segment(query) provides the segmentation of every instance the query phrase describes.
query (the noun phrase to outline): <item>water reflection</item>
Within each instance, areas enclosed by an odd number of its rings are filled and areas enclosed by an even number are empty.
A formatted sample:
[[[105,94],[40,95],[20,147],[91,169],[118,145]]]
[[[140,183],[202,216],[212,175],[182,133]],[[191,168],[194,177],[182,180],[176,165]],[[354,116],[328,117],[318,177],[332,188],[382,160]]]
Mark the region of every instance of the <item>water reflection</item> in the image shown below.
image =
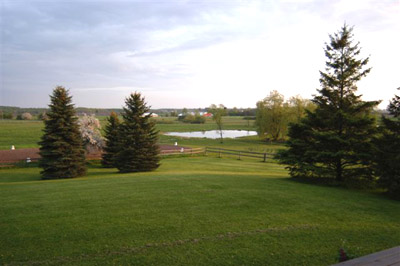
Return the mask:
[[[212,130],[208,131],[204,131],[182,132],[168,132],[164,134],[166,135],[184,137],[203,138],[216,139],[220,138],[220,131],[218,130]],[[222,130],[223,139],[224,138],[235,138],[247,136],[252,136],[257,135],[257,131],[236,130]]]

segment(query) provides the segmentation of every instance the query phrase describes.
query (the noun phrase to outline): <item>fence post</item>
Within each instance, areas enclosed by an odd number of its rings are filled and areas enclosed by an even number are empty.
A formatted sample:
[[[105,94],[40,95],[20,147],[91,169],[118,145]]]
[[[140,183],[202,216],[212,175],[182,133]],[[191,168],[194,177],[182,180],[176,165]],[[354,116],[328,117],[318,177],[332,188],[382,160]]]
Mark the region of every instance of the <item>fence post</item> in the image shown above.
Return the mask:
[[[207,147],[205,147],[204,151],[204,155],[207,156]]]
[[[221,158],[221,148],[219,148],[219,158]]]
[[[241,160],[241,152],[239,150],[239,156],[238,160]]]
[[[267,156],[266,152],[265,154],[264,152],[264,157],[263,162],[266,162]]]

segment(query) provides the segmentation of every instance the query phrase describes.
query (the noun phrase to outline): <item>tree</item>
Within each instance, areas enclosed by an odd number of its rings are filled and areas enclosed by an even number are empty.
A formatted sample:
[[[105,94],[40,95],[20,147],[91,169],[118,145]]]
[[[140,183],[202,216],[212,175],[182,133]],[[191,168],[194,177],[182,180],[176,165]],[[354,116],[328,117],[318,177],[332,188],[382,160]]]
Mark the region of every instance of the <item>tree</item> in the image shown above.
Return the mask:
[[[79,118],[78,123],[82,138],[83,139],[86,151],[91,152],[101,151],[102,147],[103,149],[104,141],[100,131],[101,130],[101,126],[99,120],[93,115],[87,116],[89,115],[84,114],[83,116]]]
[[[214,104],[212,104],[209,109],[209,112],[214,115],[213,116],[212,119],[216,122],[218,129],[220,133],[220,142],[223,143],[223,133],[222,129],[223,125],[222,117],[226,115],[226,109],[227,109],[224,105],[220,104],[221,105],[217,106]]]
[[[257,103],[256,119],[255,124],[257,128],[258,135],[263,138],[270,138],[275,141],[281,139],[286,135],[288,120],[287,106],[284,100],[284,96],[275,90],[271,92],[270,91],[270,95]]]
[[[46,112],[43,112],[39,114],[38,117],[39,120],[43,120],[47,119],[47,115]]]
[[[371,162],[371,141],[376,133],[375,119],[371,115],[372,110],[379,102],[375,101],[367,102],[361,100],[361,96],[355,94],[357,88],[356,83],[370,72],[370,68],[365,68],[370,58],[358,59],[360,52],[359,43],[353,44],[352,28],[344,25],[339,32],[330,37],[330,42],[324,49],[327,58],[325,72],[320,71],[320,80],[321,88],[318,95],[313,98],[316,108],[314,112],[309,111],[299,124],[292,125],[289,130],[289,140],[287,144],[288,149],[279,153],[278,157],[282,163],[288,164],[291,176],[306,176],[335,178],[337,181],[341,182],[351,178],[372,179]]]
[[[13,113],[10,112],[6,113],[8,112],[4,112],[3,115],[3,119],[13,119],[14,116]]]
[[[375,140],[375,158],[374,169],[379,178],[378,182],[380,185],[388,190],[389,195],[400,200],[400,126],[400,96],[395,95],[388,107],[389,114],[393,116],[393,118],[382,117],[383,128],[381,127],[381,136]]]
[[[68,91],[63,87],[57,86],[50,97],[51,101],[47,115],[48,119],[44,120],[44,133],[39,143],[40,147],[40,155],[39,166],[44,169],[41,172],[43,179],[71,178],[81,176],[86,173],[85,160],[85,152],[82,139],[80,134],[74,107],[72,103],[72,98],[68,95]]]
[[[290,111],[290,118],[288,119],[290,123],[299,123],[303,117],[305,117],[306,113],[306,109],[307,110],[313,111],[315,109],[315,105],[309,100],[308,99],[304,99],[300,96],[298,95],[290,98],[288,102],[289,107]]]
[[[388,108],[389,113],[395,117],[398,118],[400,117],[400,96],[396,95],[395,95],[393,99],[390,102]],[[400,90],[400,88],[397,89]]]
[[[123,122],[119,128],[119,135],[118,146],[119,150],[116,156],[115,165],[119,170],[121,172],[133,172],[150,171],[159,167],[159,148],[157,144],[158,136],[158,132],[155,128],[155,124],[151,119],[150,108],[146,106],[144,98],[138,93],[132,93],[125,101],[126,107],[123,108]]]
[[[26,112],[21,115],[22,120],[32,120],[33,118],[33,116],[28,112]]]
[[[111,113],[107,120],[107,124],[105,128],[105,146],[103,149],[102,160],[101,164],[105,167],[114,167],[115,165],[115,157],[119,150],[118,143],[119,130],[120,122],[118,116],[115,112],[111,112]]]

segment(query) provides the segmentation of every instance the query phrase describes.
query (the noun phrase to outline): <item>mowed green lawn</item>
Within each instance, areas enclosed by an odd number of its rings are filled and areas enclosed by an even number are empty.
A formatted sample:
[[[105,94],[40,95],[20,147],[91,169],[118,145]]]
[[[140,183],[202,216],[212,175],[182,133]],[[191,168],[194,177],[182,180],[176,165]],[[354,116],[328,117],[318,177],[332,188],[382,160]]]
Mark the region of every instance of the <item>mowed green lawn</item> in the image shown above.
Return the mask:
[[[11,145],[14,145],[17,149],[22,148],[32,148],[39,147],[38,143],[43,133],[44,123],[41,121],[0,120],[0,150],[10,149]],[[191,131],[214,130],[218,129],[215,123],[211,118],[207,119],[205,124],[188,124],[177,121],[177,118],[173,117],[168,117],[166,118],[159,118],[155,119],[157,128],[160,132],[160,143],[165,144],[173,144],[177,141],[186,145],[195,146],[201,146],[210,145],[215,146],[220,144],[220,140],[193,139],[181,138],[163,135],[162,133],[176,131],[180,132]],[[223,117],[224,129],[256,130],[253,125],[254,121],[243,120],[243,117]],[[249,148],[246,146],[253,145],[247,141],[248,142],[239,143],[237,148]],[[106,126],[106,117],[98,117],[103,128]],[[231,140],[230,144],[224,146],[230,146],[233,144]]]
[[[395,246],[400,244],[400,203],[376,194],[354,190],[303,184],[290,180],[282,166],[272,163],[263,163],[253,160],[241,160],[201,156],[163,159],[161,167],[154,172],[134,174],[119,174],[113,169],[103,169],[95,165],[90,166],[87,177],[64,180],[40,181],[39,169],[35,167],[0,169],[0,264],[11,265],[172,265],[328,265],[336,262],[339,248],[344,247],[352,254],[359,256]]]
[[[0,120],[0,150],[10,149],[11,145],[13,145],[17,148],[32,148],[39,147],[38,143],[40,140],[42,134],[42,130],[44,126],[42,121],[32,121],[10,120]]]

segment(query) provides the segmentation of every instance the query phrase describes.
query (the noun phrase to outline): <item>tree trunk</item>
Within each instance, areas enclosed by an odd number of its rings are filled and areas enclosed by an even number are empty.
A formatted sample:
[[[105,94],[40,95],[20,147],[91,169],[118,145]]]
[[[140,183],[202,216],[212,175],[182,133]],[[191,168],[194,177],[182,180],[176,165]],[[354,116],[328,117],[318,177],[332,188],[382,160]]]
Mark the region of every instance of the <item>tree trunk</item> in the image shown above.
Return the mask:
[[[220,143],[223,143],[223,139],[222,126],[219,126],[220,134]]]

